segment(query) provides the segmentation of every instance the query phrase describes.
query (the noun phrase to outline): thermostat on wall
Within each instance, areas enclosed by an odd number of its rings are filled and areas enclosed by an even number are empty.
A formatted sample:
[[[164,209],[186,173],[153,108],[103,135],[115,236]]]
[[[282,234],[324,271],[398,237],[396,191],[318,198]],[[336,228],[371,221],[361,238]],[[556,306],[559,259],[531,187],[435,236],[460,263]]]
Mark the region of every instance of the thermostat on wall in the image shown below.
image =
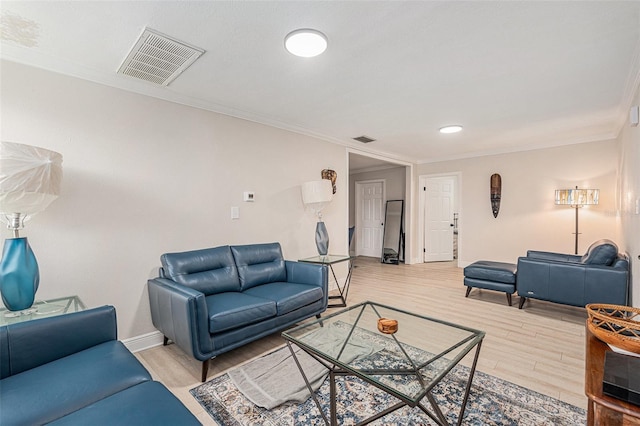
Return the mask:
[[[254,192],[249,191],[245,191],[243,194],[243,200],[246,202],[253,202],[255,198],[255,196]]]

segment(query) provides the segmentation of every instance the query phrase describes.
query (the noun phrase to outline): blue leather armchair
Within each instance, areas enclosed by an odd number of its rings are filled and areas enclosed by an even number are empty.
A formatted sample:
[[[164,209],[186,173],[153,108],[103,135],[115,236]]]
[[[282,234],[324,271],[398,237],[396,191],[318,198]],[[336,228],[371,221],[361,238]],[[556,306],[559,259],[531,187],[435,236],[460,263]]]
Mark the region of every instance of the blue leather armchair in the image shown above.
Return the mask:
[[[609,240],[599,240],[592,244],[583,256],[537,251],[528,251],[527,256],[518,258],[517,273],[517,293],[521,297],[519,307],[522,308],[527,298],[544,300],[564,304],[583,307],[590,303],[601,303],[623,305],[628,304],[629,270],[629,258],[624,254],[619,254],[616,244]]]
[[[49,424],[62,425],[99,425],[112,424],[151,425],[166,424],[199,425],[198,420],[161,384],[152,380],[148,372],[136,358],[116,337],[116,316],[114,307],[106,306],[86,311],[2,326],[0,330],[0,424],[4,426]]]
[[[209,362],[213,357],[290,326],[314,315],[318,317],[326,310],[328,302],[328,274],[326,266],[284,260],[279,243],[236,246],[225,246],[186,252],[165,254],[161,256],[162,266],[159,277],[148,281],[148,288],[153,325],[164,334],[164,344],[171,340],[189,355],[202,362],[201,381],[206,381]]]

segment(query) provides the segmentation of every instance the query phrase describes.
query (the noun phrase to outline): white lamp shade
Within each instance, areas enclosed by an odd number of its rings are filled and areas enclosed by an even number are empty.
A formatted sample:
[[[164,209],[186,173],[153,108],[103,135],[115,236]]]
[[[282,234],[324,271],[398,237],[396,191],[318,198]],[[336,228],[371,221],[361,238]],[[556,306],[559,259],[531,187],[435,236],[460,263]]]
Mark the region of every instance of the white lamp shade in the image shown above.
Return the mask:
[[[56,152],[41,148],[17,143],[1,141],[0,146],[0,213],[5,214],[21,213],[26,215],[30,215],[44,210],[48,205],[58,197],[62,178],[62,155]]]
[[[326,179],[308,182],[302,184],[301,188],[303,203],[316,212],[320,212],[332,199],[333,193],[332,182]]]

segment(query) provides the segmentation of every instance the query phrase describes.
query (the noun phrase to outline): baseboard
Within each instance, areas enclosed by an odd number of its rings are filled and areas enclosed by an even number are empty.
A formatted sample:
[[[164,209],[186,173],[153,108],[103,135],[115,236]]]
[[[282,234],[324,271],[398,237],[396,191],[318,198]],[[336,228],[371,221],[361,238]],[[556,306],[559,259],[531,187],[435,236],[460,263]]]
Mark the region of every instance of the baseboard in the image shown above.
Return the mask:
[[[154,347],[162,345],[164,340],[164,337],[162,333],[158,331],[154,331],[143,335],[137,336],[127,339],[122,340],[122,342],[125,346],[129,350],[134,353],[140,351]]]

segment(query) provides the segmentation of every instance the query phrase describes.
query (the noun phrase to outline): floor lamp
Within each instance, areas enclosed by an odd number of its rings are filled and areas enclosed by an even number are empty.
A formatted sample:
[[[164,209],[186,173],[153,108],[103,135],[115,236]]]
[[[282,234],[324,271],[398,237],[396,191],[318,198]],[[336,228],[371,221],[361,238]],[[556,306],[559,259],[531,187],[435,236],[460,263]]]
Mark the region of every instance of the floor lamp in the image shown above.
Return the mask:
[[[43,210],[58,197],[62,175],[62,155],[53,151],[23,144],[1,141],[0,146],[0,218],[12,232],[13,237],[5,240],[0,266],[0,295],[5,306],[11,311],[19,311],[15,314],[32,307],[39,284],[39,268],[34,254],[26,238],[19,235],[20,230],[24,228],[24,223],[33,215]]]
[[[599,201],[599,189],[579,189],[576,185],[575,189],[560,189],[555,191],[555,205],[568,205],[575,209],[575,254],[578,254],[578,244],[579,228],[578,213],[579,209],[585,205],[597,205]]]

